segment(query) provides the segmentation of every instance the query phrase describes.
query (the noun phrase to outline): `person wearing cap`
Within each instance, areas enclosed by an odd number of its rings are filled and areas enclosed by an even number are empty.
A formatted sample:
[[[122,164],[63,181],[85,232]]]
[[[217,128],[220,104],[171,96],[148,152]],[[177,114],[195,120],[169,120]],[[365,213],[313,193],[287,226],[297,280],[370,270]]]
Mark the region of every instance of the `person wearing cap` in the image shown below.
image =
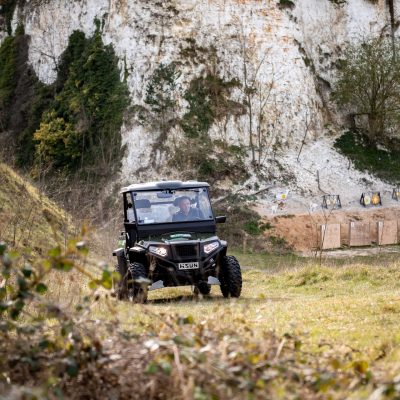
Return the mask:
[[[172,218],[172,222],[190,221],[204,219],[204,216],[201,210],[197,208],[192,208],[191,205],[190,198],[186,196],[181,196],[177,201],[178,205],[180,209],[176,214],[174,214]]]

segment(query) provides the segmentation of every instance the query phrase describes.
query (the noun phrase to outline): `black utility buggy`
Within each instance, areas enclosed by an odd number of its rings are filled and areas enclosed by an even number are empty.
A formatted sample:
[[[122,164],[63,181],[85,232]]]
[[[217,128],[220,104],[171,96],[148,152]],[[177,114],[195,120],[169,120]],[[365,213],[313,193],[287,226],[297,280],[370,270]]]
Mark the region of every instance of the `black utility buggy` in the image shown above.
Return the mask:
[[[225,222],[226,216],[215,217],[210,204],[208,189],[209,185],[203,182],[162,181],[142,184],[135,184],[123,189],[124,227],[120,243],[121,247],[112,253],[119,260],[115,270],[120,273],[121,279],[115,288],[118,299],[128,299],[139,302],[146,301],[147,291],[167,287],[190,285],[194,287],[195,292],[205,295],[210,293],[211,285],[220,285],[221,291],[224,297],[239,297],[241,293],[242,279],[240,266],[235,257],[227,255],[227,243],[216,236],[216,223]]]

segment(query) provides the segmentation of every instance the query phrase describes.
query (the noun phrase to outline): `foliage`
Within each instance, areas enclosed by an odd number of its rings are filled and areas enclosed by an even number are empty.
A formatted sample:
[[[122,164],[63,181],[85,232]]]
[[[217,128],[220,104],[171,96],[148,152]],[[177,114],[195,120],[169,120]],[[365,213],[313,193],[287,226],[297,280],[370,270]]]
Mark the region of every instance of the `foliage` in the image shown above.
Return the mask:
[[[68,46],[61,59],[58,79],[56,83],[57,92],[53,106],[53,111],[46,115],[47,123],[50,123],[49,119],[63,119],[68,126],[73,126],[67,132],[73,135],[64,148],[59,140],[47,141],[45,146],[48,150],[49,162],[53,162],[57,165],[73,169],[95,165],[104,173],[108,169],[111,174],[116,162],[120,160],[121,154],[121,140],[119,132],[122,124],[124,110],[128,104],[129,98],[126,83],[120,81],[120,73],[118,67],[118,60],[111,46],[105,46],[102,41],[99,24],[92,38],[86,39],[82,32],[76,31],[71,35]],[[42,148],[41,138],[39,134],[38,150]],[[50,151],[52,143],[56,146]],[[71,154],[71,142],[74,148]]]
[[[280,252],[280,246],[271,246],[270,240],[263,234],[273,227],[269,224],[262,221],[258,213],[250,208],[253,204],[254,198],[238,195],[230,195],[221,202],[214,206],[216,213],[227,216],[227,223],[218,225],[218,235],[228,242],[231,248],[240,249],[247,251],[261,251]]]
[[[366,115],[368,119],[368,136],[371,143],[389,143],[391,134],[395,134],[399,126],[400,96],[400,61],[399,56],[400,46],[398,40],[393,41],[385,37],[367,39],[356,45],[351,46],[346,50],[343,61],[340,66],[338,79],[335,89],[334,97],[340,105],[349,107],[353,115]]]
[[[372,146],[360,131],[348,131],[335,141],[335,147],[343,154],[352,160],[356,168],[362,171],[367,171],[383,180],[397,184],[400,180],[400,166],[398,161],[400,157],[400,152],[396,150],[386,151]]]
[[[243,228],[248,234],[255,236],[262,234],[268,227],[270,225],[262,223],[256,218],[257,219],[252,219],[248,220],[244,223]]]
[[[244,162],[245,153],[240,146],[228,145],[223,140],[212,140],[207,133],[215,121],[234,115],[238,115],[244,113],[242,105],[229,99],[229,95],[232,89],[239,85],[235,79],[227,81],[216,75],[209,73],[204,77],[200,77],[193,79],[183,97],[188,102],[188,109],[180,121],[180,125],[186,136],[181,141],[173,152],[173,156],[169,160],[170,165],[182,171],[183,178],[192,178],[193,174],[200,180],[206,180],[212,183],[227,178],[237,181],[242,181],[248,176]],[[185,148],[184,152],[179,150]]]
[[[56,168],[67,166],[73,164],[75,160],[81,156],[81,137],[74,131],[71,123],[66,123],[63,118],[56,117],[55,111],[50,111],[44,118],[39,128],[34,135],[34,139],[38,142],[37,149],[39,160],[45,164],[51,164]]]
[[[12,97],[17,84],[16,79],[16,67],[17,49],[14,37],[6,37],[3,42],[0,48],[0,72],[1,70],[0,79],[0,127],[3,127],[7,125],[8,117],[6,110],[11,102]]]
[[[15,37],[8,37],[4,40],[0,49],[0,114],[2,129],[11,131],[15,141],[18,164],[26,168],[33,165],[35,144],[37,144],[37,154],[45,152],[46,168],[51,165],[65,170],[70,173],[79,169],[90,170],[95,177],[110,176],[118,165],[122,154],[120,130],[125,110],[129,102],[129,95],[126,82],[121,82],[117,58],[111,45],[105,46],[102,40],[99,22],[92,37],[86,38],[83,32],[76,31],[70,36],[67,48],[60,57],[57,80],[53,85],[47,86],[39,82],[34,72],[28,63],[28,37],[24,35],[23,26],[18,27]]]
[[[165,65],[161,63],[155,70],[151,76],[146,89],[145,103],[149,108],[149,115],[143,114],[140,115],[141,119],[157,129],[161,132],[161,140],[165,140],[168,132],[172,126],[176,123],[177,117],[177,98],[178,84],[177,82],[180,76],[180,72],[176,68],[174,64]]]
[[[396,378],[383,375],[381,369],[364,354],[350,347],[333,345],[325,340],[311,352],[306,335],[291,333],[278,334],[270,330],[254,331],[249,327],[246,319],[248,308],[239,309],[237,302],[225,302],[221,311],[214,305],[211,315],[197,316],[152,310],[143,306],[137,310],[143,320],[141,331],[129,332],[122,329],[117,310],[107,297],[103,297],[108,317],[93,322],[94,306],[102,296],[98,290],[91,296],[84,296],[74,308],[62,307],[53,301],[45,277],[58,270],[67,277],[76,269],[88,276],[90,286],[94,288],[98,285],[107,291],[114,275],[106,270],[96,279],[83,268],[88,252],[84,242],[70,241],[65,249],[56,247],[49,251],[45,259],[33,264],[27,262],[3,243],[0,244],[1,278],[6,282],[0,291],[0,389],[6,396],[12,392],[24,398],[86,398],[101,399],[113,397],[124,398],[199,398],[233,399],[296,398],[345,398],[352,394],[357,398],[369,398],[374,393],[379,393],[381,399],[396,399],[400,394]],[[279,279],[291,290],[298,291],[313,287],[320,293],[321,286],[329,288],[338,279],[342,282],[360,279],[363,283],[367,278],[368,270],[331,268],[283,272],[281,276],[258,275],[272,289]],[[222,315],[229,319],[229,324],[221,323]],[[256,304],[262,313],[262,298]],[[379,276],[371,270],[371,280]],[[271,313],[272,304],[268,304],[268,313]],[[390,279],[392,271],[385,278]],[[130,310],[135,306],[128,304]]]
[[[51,88],[47,87],[38,80],[32,68],[27,62],[28,52],[28,36],[25,35],[23,26],[19,25],[14,36],[5,37],[0,49],[0,126],[3,131],[11,133],[9,136],[15,149],[16,160],[18,165],[22,167],[28,167],[32,165],[35,151],[33,139],[33,135],[39,126],[43,112],[47,109],[53,96]]]
[[[1,264],[0,277],[2,284],[0,291],[0,355],[0,389],[3,393],[10,384],[40,381],[38,386],[46,387],[45,382],[50,383],[47,387],[48,393],[53,395],[60,391],[64,382],[77,377],[81,371],[89,367],[102,371],[103,346],[89,324],[83,330],[79,323],[79,316],[90,308],[90,298],[83,298],[81,305],[76,305],[77,313],[66,310],[51,301],[47,294],[49,288],[45,278],[53,275],[56,270],[66,273],[75,268],[104,287],[109,289],[112,276],[106,269],[98,280],[82,267],[88,250],[83,242],[70,241],[64,251],[59,245],[48,252],[46,259],[35,262],[14,251],[10,251],[4,243],[0,242],[0,258]]]
[[[226,178],[232,179],[236,182],[244,181],[248,177],[248,173],[244,163],[244,153],[243,149],[237,146],[229,146],[220,141],[213,140],[207,135],[201,137],[185,138],[179,143],[177,148],[169,159],[169,165],[179,170],[181,179],[193,179],[193,175],[199,180],[205,180],[213,184]],[[185,148],[185,151],[180,150]]]
[[[213,74],[209,73],[204,77],[195,78],[191,83],[184,95],[184,99],[188,102],[188,110],[183,117],[181,122],[181,126],[186,135],[191,138],[200,137],[206,135],[214,120],[222,119],[225,116],[239,114],[243,114],[244,110],[242,105],[229,99],[229,95],[231,90],[239,85],[238,81],[234,79],[229,81],[225,81],[221,78]]]
[[[39,129],[42,118],[48,111],[52,105],[54,100],[54,93],[52,87],[42,83],[34,77],[31,77],[32,81],[33,95],[28,94],[27,107],[26,113],[24,113],[26,119],[19,126],[20,132],[16,135],[17,137],[16,161],[18,166],[22,168],[27,169],[34,164],[35,159],[36,145],[34,138],[35,132]],[[31,75],[34,76],[33,72]]]

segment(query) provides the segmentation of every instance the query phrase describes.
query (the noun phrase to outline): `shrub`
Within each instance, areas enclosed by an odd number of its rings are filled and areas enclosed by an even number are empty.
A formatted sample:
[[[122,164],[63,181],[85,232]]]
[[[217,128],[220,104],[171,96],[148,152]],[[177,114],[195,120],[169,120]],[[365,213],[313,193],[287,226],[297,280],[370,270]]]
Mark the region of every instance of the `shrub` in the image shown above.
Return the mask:
[[[400,180],[400,166],[398,161],[400,157],[400,152],[395,150],[390,151],[386,151],[371,145],[362,132],[357,130],[345,132],[341,137],[336,140],[335,147],[343,154],[353,161],[355,168],[361,171],[366,171],[384,180],[397,184]]]
[[[242,104],[233,101],[229,99],[230,91],[234,88],[239,86],[239,82],[235,79],[227,81],[213,74],[209,73],[204,77],[195,78],[191,83],[184,95],[184,99],[188,102],[188,110],[184,115],[181,122],[181,127],[188,137],[192,138],[206,135],[211,126],[214,121],[229,115],[244,114],[244,108]]]
[[[82,156],[81,147],[82,138],[74,131],[71,123],[66,123],[64,119],[56,116],[56,112],[52,111],[45,116],[44,121],[40,124],[40,128],[34,133],[34,138],[38,143],[37,148],[37,152],[41,163],[43,163],[48,166],[50,165],[57,168],[72,165]]]

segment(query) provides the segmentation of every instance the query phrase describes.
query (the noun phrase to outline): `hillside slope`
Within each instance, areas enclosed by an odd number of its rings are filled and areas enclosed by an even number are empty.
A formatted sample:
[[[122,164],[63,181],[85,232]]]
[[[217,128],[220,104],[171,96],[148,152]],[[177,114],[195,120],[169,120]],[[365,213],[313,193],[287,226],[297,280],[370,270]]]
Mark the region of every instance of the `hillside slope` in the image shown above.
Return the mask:
[[[10,246],[16,248],[30,248],[35,252],[41,254],[52,246],[58,243],[65,244],[67,240],[73,232],[70,216],[42,193],[28,181],[5,164],[0,163],[0,240],[5,242]]]

